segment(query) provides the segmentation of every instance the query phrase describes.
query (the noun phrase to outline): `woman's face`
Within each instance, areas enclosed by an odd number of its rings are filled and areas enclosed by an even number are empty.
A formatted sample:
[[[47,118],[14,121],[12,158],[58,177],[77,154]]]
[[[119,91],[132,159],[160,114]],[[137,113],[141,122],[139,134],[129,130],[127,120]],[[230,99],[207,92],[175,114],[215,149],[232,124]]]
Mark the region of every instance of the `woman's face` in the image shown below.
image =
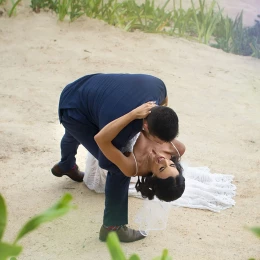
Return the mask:
[[[149,155],[151,166],[151,170],[154,176],[159,177],[157,178],[165,179],[169,177],[175,177],[179,175],[179,173],[174,163],[169,159],[165,158],[166,157],[158,153],[157,154],[155,150],[152,150]]]

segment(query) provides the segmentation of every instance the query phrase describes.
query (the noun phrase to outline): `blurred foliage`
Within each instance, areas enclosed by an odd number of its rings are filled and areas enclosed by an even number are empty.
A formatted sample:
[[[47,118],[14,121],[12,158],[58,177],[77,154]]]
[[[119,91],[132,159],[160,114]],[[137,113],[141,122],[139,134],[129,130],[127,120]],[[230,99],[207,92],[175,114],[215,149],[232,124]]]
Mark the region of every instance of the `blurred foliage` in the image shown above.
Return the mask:
[[[129,258],[126,257],[122,249],[117,235],[115,232],[110,232],[107,239],[107,246],[109,250],[111,257],[112,260],[140,260],[140,257],[136,254],[131,255]],[[171,258],[168,254],[168,250],[166,249],[164,249],[161,256],[159,256],[152,259],[155,260],[172,260],[172,256]]]
[[[7,211],[5,201],[0,193],[0,253],[0,260],[17,260],[16,258],[22,251],[22,247],[16,243],[25,236],[36,229],[44,223],[49,222],[68,213],[71,209],[76,208],[71,205],[72,196],[70,194],[66,194],[57,202],[54,205],[44,212],[31,218],[19,231],[14,242],[10,243],[3,242],[3,238],[4,232],[6,228],[7,222]],[[136,253],[132,254],[129,258],[126,257],[122,249],[116,232],[111,232],[108,236],[106,241],[112,260],[140,260],[140,257]],[[168,250],[164,249],[161,256],[156,257],[152,260],[173,260],[168,254]],[[246,228],[253,233],[260,239],[260,227],[250,227]],[[249,258],[252,260],[254,258]]]
[[[0,260],[8,260],[11,256],[11,260],[16,260],[15,256],[17,256],[21,253],[22,249],[21,245],[17,245],[17,242],[23,237],[37,228],[45,222],[49,222],[68,213],[73,207],[70,203],[73,197],[69,194],[66,194],[55,204],[43,213],[33,217],[24,225],[18,233],[16,238],[13,243],[7,243],[2,241],[7,222],[7,211],[5,201],[0,193]]]
[[[243,12],[241,12],[234,21],[227,16],[225,17],[221,16],[221,21],[217,24],[215,32],[213,34],[217,43],[211,45],[214,47],[224,50],[224,51],[246,56],[252,56],[260,59],[260,22],[257,18],[254,25],[250,27],[243,27]],[[257,17],[260,18],[260,15]]]

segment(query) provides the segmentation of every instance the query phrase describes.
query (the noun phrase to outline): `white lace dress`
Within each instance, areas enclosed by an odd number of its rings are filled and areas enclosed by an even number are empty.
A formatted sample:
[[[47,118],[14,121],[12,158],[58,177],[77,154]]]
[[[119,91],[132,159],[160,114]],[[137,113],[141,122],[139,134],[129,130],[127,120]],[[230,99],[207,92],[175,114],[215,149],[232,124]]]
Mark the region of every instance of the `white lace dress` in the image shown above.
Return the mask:
[[[181,198],[170,203],[162,202],[157,199],[153,201],[144,200],[144,204],[141,210],[140,209],[135,218],[135,222],[139,224],[139,228],[146,231],[163,229],[166,227],[169,211],[172,206],[194,208],[208,210],[215,212],[219,212],[222,210],[227,209],[235,205],[234,199],[236,187],[232,182],[234,177],[231,175],[216,173],[211,173],[209,167],[190,167],[184,163],[182,163],[184,178],[185,176],[185,190]],[[98,193],[104,193],[105,189],[106,175],[106,170],[101,169],[98,164],[98,162],[89,152],[87,155],[84,182],[90,190],[93,190]],[[129,190],[129,196],[133,196],[137,198],[142,198],[140,194],[135,191],[135,184],[137,180],[137,176],[131,179]],[[136,140],[138,138],[138,134],[130,141],[124,151],[132,151]],[[154,216],[152,220],[150,216]]]

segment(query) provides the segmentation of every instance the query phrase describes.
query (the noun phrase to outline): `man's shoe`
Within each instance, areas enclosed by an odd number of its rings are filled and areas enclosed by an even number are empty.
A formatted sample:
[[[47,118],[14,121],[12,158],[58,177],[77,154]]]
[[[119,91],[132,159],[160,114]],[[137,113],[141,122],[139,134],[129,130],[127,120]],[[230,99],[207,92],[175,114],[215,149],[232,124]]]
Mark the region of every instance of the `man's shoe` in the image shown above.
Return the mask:
[[[121,226],[118,230],[110,230],[106,229],[102,224],[101,230],[100,228],[99,239],[102,241],[106,241],[108,234],[113,231],[117,233],[118,237],[121,242],[132,242],[140,240],[146,237],[139,232],[139,231],[131,229],[124,225],[125,226]]]
[[[81,182],[83,181],[84,173],[80,171],[79,170],[78,166],[76,164],[74,168],[66,172],[63,172],[59,166],[58,164],[55,164],[51,170],[52,174],[56,176],[57,177],[63,177],[61,176],[65,175],[69,177],[73,180],[77,182]]]

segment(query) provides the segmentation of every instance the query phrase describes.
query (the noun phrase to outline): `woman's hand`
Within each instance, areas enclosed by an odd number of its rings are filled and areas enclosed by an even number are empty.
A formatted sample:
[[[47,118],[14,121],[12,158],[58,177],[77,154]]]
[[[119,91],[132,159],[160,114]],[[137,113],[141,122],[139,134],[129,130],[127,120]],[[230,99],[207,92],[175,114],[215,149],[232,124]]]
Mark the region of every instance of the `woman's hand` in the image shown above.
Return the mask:
[[[131,111],[131,112],[136,119],[141,119],[145,118],[151,113],[151,109],[156,106],[155,101],[150,101],[146,103],[145,103],[142,105],[138,107]]]

